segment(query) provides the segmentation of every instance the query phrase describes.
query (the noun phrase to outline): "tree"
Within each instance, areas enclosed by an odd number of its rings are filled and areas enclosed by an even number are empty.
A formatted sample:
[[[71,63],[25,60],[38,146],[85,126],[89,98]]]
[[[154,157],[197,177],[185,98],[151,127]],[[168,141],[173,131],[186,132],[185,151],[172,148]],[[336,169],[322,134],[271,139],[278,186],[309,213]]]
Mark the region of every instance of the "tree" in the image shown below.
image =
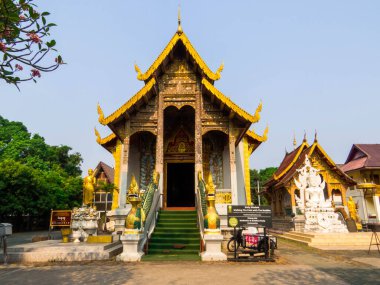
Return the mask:
[[[276,171],[278,167],[269,167],[264,169],[259,170],[253,169],[250,170],[250,179],[251,187],[252,201],[254,205],[258,205],[258,196],[257,194],[258,190],[258,183],[260,188],[259,191],[261,192],[263,189],[263,184],[269,180],[270,180],[273,175]],[[268,205],[268,201],[266,199],[263,195],[260,195],[261,205]]]
[[[56,70],[63,62],[62,57],[57,54],[57,50],[55,49],[56,41],[50,38],[50,28],[57,25],[53,23],[48,23],[47,18],[50,12],[44,12],[40,13],[35,10],[37,7],[32,0],[0,0],[0,79],[4,79],[6,83],[14,84],[17,88],[20,82],[32,80],[35,82],[37,78],[41,77],[41,72],[50,72]]]
[[[37,134],[32,135],[22,123],[9,121],[0,116],[0,221],[11,220],[15,218],[17,223],[22,223],[22,218],[29,217],[29,226],[32,224],[32,218],[42,218],[46,220],[49,216],[50,209],[70,209],[76,206],[80,206],[82,198],[82,182],[80,166],[82,159],[79,153],[71,153],[71,148],[67,146],[51,146],[45,143],[44,138]]]

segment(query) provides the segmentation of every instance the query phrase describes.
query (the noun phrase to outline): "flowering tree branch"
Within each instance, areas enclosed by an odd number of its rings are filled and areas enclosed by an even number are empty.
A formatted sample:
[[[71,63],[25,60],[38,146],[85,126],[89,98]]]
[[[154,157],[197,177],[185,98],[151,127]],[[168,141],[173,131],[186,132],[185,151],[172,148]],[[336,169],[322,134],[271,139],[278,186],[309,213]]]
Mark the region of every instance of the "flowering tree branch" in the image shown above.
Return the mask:
[[[20,82],[32,80],[35,82],[37,78],[41,77],[41,72],[50,72],[56,70],[60,65],[64,63],[61,56],[57,52],[55,48],[56,42],[54,39],[50,39],[50,29],[57,24],[47,22],[46,17],[50,14],[47,12],[40,13],[35,10],[36,6],[32,0],[0,0],[0,79],[4,80],[8,83],[13,84],[18,88]]]

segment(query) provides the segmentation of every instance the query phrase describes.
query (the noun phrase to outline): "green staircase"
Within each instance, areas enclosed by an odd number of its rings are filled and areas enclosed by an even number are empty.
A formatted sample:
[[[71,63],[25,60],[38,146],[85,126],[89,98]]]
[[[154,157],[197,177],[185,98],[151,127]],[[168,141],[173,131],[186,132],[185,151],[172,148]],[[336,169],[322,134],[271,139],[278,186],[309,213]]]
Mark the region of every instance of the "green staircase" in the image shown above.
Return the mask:
[[[200,246],[200,234],[197,225],[197,215],[196,211],[182,210],[178,210],[174,211],[170,210],[161,210],[158,217],[158,221],[154,231],[148,243],[148,250],[146,255],[144,255],[143,260],[147,261],[152,260],[200,260],[199,254]]]

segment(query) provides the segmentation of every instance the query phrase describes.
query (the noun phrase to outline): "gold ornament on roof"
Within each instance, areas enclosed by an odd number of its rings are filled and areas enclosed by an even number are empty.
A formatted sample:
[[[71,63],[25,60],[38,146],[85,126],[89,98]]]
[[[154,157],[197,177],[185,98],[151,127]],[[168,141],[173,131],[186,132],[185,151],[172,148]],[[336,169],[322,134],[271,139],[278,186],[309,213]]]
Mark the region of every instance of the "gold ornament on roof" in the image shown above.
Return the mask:
[[[99,102],[97,105],[97,110],[99,117],[98,116],[98,121],[103,124],[102,122],[104,121],[104,114],[102,109],[101,108]]]
[[[131,98],[112,114],[105,118],[104,117],[103,113],[99,105],[98,106],[99,122],[103,125],[108,125],[108,124],[113,122],[126,112],[140,100],[152,89],[156,82],[154,78],[153,78],[141,89]]]
[[[101,144],[100,143],[101,141],[101,137],[97,129],[96,128],[95,126],[94,129],[94,130],[96,138],[97,143]]]
[[[182,34],[183,32],[181,25],[181,19],[180,8],[180,4],[178,7],[178,25],[177,32],[178,34]]]

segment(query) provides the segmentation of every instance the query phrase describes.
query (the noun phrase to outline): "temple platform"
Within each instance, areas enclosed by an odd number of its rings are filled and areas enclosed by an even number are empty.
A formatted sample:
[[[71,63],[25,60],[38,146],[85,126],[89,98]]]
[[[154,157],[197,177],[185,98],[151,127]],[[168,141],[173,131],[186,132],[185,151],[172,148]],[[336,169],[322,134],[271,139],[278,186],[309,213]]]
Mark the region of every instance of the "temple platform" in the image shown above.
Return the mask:
[[[368,250],[371,240],[372,232],[366,232],[344,233],[305,233],[301,232],[291,231],[292,232],[273,233],[278,237],[282,238],[307,245],[311,247],[317,248],[323,250]]]
[[[45,241],[17,245],[8,247],[8,263],[28,263],[51,262],[77,261],[108,260],[122,252],[122,245],[120,241],[109,243],[63,243],[59,240],[49,240]],[[1,250],[0,259],[3,262],[3,254]]]

